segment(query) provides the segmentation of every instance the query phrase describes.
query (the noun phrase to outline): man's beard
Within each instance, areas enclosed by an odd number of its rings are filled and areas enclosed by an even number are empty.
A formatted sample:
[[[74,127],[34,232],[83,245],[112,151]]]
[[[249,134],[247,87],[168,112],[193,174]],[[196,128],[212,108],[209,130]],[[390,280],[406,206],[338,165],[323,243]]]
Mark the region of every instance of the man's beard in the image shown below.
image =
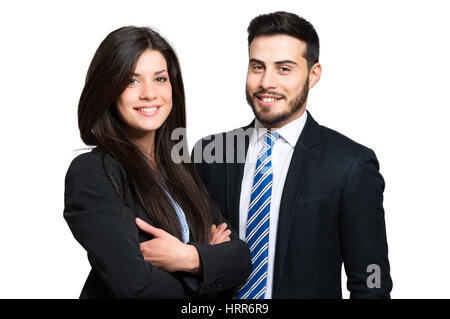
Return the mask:
[[[255,116],[262,124],[269,125],[273,125],[281,123],[287,120],[302,107],[305,103],[308,96],[309,90],[309,76],[305,83],[303,88],[300,92],[288,105],[288,109],[276,114],[271,114],[269,107],[268,110],[258,111],[255,106],[253,98],[257,94],[272,94],[275,96],[280,96],[280,94],[273,91],[261,90],[255,93],[252,97],[246,87],[246,98],[248,103],[251,107]],[[284,95],[283,98],[287,98]]]

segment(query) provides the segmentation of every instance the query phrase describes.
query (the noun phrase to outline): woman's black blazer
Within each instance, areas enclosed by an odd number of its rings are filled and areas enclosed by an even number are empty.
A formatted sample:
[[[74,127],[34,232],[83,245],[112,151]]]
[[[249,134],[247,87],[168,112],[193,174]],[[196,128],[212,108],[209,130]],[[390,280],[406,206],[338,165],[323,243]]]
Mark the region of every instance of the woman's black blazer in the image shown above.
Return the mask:
[[[244,282],[251,270],[250,252],[246,244],[238,238],[236,232],[232,230],[231,241],[213,245],[191,242],[198,250],[202,267],[202,275],[194,275],[182,272],[169,273],[154,266],[149,262],[145,261],[140,250],[140,243],[153,237],[139,230],[135,223],[135,218],[138,217],[151,224],[148,216],[129,189],[128,189],[124,206],[120,195],[107,175],[107,169],[121,189],[126,177],[125,170],[118,160],[96,148],[90,152],[77,156],[72,162],[68,170],[65,181],[65,203],[64,216],[75,238],[86,249],[92,269],[81,292],[80,298],[182,298],[207,296],[235,288]],[[223,222],[220,212],[212,212],[214,224]]]

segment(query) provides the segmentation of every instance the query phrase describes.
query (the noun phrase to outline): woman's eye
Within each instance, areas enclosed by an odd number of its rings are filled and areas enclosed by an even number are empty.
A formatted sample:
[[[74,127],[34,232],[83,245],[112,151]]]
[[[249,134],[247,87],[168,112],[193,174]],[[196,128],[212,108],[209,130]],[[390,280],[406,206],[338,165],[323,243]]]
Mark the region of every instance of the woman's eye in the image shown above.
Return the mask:
[[[156,78],[156,81],[159,82],[166,82],[167,80],[167,78],[165,77],[160,77]]]
[[[139,81],[137,79],[133,78],[130,80],[130,84],[135,84]]]

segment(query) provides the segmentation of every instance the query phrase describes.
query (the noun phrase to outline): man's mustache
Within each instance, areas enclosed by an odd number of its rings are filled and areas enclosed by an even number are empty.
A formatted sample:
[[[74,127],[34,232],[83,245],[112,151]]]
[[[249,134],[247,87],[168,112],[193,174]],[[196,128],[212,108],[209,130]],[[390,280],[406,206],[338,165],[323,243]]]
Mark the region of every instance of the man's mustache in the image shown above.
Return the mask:
[[[272,97],[277,98],[285,98],[285,95],[277,92],[275,91],[261,90],[256,92],[252,95],[255,97],[257,95],[262,95],[262,94],[274,96]]]

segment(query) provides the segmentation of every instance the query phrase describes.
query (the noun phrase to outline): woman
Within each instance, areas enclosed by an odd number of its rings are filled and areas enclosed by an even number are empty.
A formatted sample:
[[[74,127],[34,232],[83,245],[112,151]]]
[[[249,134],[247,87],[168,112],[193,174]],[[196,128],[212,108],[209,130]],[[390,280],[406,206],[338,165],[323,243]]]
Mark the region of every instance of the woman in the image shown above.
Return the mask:
[[[122,27],[108,35],[96,51],[88,71],[85,85],[79,101],[78,120],[81,137],[85,144],[97,147],[90,152],[79,156],[73,160],[66,175],[64,216],[75,238],[86,250],[92,268],[79,298],[181,298],[221,292],[243,284],[251,269],[250,255],[246,244],[238,239],[235,233],[226,231],[220,213],[213,208],[212,202],[190,163],[171,159],[171,151],[175,143],[170,137],[173,129],[186,127],[184,89],[178,60],[171,46],[156,32],[150,28]]]

